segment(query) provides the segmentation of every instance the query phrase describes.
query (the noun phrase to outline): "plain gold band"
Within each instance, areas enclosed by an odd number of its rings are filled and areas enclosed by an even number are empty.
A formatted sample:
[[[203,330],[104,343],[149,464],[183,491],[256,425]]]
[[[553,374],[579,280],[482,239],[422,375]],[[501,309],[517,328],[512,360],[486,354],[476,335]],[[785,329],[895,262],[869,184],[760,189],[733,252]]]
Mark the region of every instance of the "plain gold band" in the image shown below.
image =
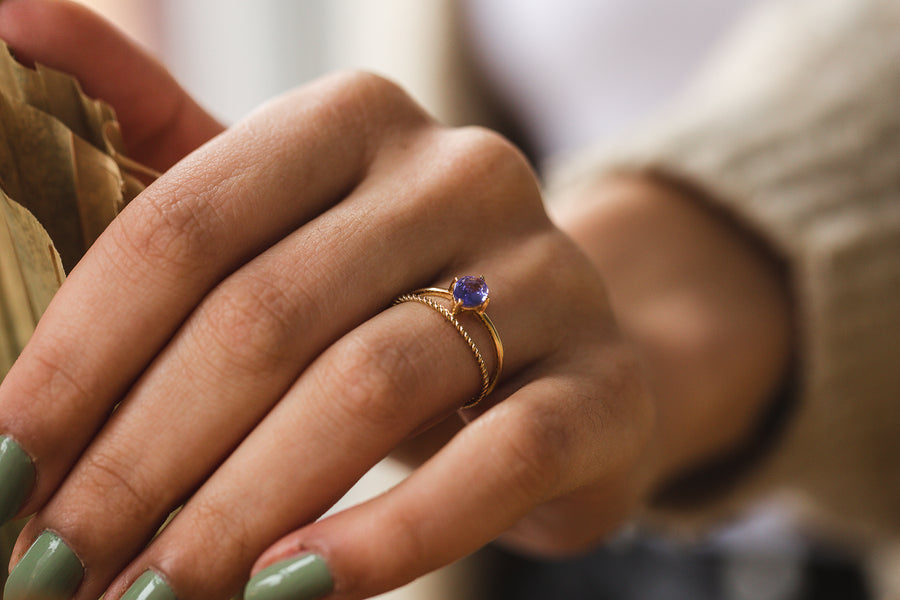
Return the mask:
[[[474,311],[465,311],[474,313],[485,326],[490,335],[495,348],[497,364],[492,377],[488,373],[484,359],[476,344],[454,314],[446,307],[432,300],[426,296],[436,296],[453,301],[453,294],[446,289],[436,288],[423,288],[396,298],[394,304],[413,301],[428,306],[441,314],[456,329],[467,344],[472,352],[482,378],[482,387],[480,393],[460,408],[464,409],[474,407],[494,389],[499,379],[503,363],[504,350],[496,328],[488,316],[482,312]]]

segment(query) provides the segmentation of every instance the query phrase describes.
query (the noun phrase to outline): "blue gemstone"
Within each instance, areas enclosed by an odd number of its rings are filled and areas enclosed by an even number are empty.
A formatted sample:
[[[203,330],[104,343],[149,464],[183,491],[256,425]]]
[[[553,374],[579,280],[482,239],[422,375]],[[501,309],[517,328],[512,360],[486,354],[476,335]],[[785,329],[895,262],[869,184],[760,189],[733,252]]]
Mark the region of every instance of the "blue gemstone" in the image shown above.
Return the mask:
[[[454,287],[452,292],[454,299],[460,302],[464,308],[476,308],[482,305],[487,300],[489,291],[486,283],[483,278],[472,276],[465,276],[458,279]]]

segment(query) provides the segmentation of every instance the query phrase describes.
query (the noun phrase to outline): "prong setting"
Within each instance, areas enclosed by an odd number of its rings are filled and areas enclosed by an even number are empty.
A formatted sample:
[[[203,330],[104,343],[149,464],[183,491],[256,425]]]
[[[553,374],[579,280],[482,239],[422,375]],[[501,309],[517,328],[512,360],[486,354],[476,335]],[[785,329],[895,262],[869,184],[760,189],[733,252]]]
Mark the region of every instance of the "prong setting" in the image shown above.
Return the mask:
[[[439,312],[462,336],[473,353],[482,378],[482,390],[460,409],[466,409],[474,407],[494,389],[498,382],[503,368],[504,350],[497,329],[485,311],[489,302],[487,286],[484,277],[465,276],[455,278],[448,288],[431,287],[418,289],[410,293],[402,295],[395,300],[395,304],[407,302],[416,302],[426,305]],[[494,345],[496,361],[493,374],[489,374],[486,364],[476,344],[455,315],[461,311],[472,312],[485,327]],[[449,301],[451,308],[431,300],[432,295]]]
[[[485,277],[465,276],[463,277],[455,277],[448,290],[451,295],[452,301],[451,311],[454,315],[464,311],[472,311],[483,315],[489,302],[489,290],[484,278]]]

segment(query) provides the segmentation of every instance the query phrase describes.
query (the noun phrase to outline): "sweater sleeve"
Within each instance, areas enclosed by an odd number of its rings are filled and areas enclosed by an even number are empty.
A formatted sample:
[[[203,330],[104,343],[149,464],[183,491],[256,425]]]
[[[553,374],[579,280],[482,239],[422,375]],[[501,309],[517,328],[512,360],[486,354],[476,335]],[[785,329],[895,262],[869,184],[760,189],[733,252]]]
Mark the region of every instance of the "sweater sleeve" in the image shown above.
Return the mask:
[[[900,536],[900,197],[900,4],[894,0],[788,0],[767,2],[742,25],[682,99],[665,114],[623,141],[581,158],[562,171],[557,187],[585,186],[611,172],[645,170],[683,181],[758,235],[789,267],[798,326],[798,361],[791,401],[794,407],[768,449],[729,483],[686,503],[659,499],[652,510],[669,519],[706,522],[733,514],[747,502],[783,488],[798,492],[847,525],[858,526],[870,533]]]

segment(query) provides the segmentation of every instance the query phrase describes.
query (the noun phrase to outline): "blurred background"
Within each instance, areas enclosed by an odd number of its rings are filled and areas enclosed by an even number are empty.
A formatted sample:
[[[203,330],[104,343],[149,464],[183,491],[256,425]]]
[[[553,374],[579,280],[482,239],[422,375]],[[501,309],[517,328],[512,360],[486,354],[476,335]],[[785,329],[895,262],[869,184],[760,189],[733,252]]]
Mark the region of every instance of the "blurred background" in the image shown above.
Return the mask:
[[[404,71],[412,61],[422,66],[413,68],[428,69],[429,56],[399,57],[393,47],[376,43],[366,44],[367,32],[388,30],[399,37],[420,36],[415,2],[382,0],[376,3],[350,0],[78,0],[108,17],[168,66],[185,87],[213,113],[227,123],[234,122],[266,99],[311,79],[339,68],[355,67],[390,72],[399,79],[411,79]],[[385,16],[398,11],[389,9],[391,4],[401,4],[408,18],[400,22],[384,23]],[[353,37],[353,44],[345,43],[348,37]]]
[[[334,3],[318,0],[259,0],[251,2],[244,0],[82,0],[83,4],[89,5],[116,23],[169,67],[188,90],[216,115],[227,122],[233,122],[264,100],[280,92],[329,70],[336,62],[335,50],[329,46],[329,29],[337,17]]]
[[[551,157],[616,134],[651,114],[677,93],[712,49],[755,0],[692,0],[686,3],[658,1],[571,0],[562,4],[508,0],[461,0],[468,23],[467,52],[483,54],[477,73],[510,121],[508,133],[524,145],[538,166]],[[236,121],[270,97],[334,69],[352,67],[378,71],[400,81],[430,111],[452,122],[479,121],[479,109],[447,91],[447,62],[432,38],[452,34],[434,20],[435,6],[454,4],[443,0],[79,0],[107,16],[163,62],[203,105],[227,124]],[[445,598],[530,600],[607,598],[611,600],[828,600],[862,600],[869,597],[862,571],[841,551],[808,537],[777,505],[763,505],[741,523],[691,544],[659,539],[631,529],[589,556],[561,562],[530,561],[493,548],[382,598],[393,600],[441,600]],[[353,504],[397,482],[403,473],[384,462],[365,478],[340,505]],[[583,78],[584,64],[564,63],[573,68],[556,68],[554,52],[567,49],[574,43],[596,77]],[[561,21],[568,29],[546,27],[550,17]],[[595,17],[587,30],[581,20],[586,11]],[[517,13],[516,27],[507,27],[506,15]],[[557,90],[576,90],[563,96]]]

